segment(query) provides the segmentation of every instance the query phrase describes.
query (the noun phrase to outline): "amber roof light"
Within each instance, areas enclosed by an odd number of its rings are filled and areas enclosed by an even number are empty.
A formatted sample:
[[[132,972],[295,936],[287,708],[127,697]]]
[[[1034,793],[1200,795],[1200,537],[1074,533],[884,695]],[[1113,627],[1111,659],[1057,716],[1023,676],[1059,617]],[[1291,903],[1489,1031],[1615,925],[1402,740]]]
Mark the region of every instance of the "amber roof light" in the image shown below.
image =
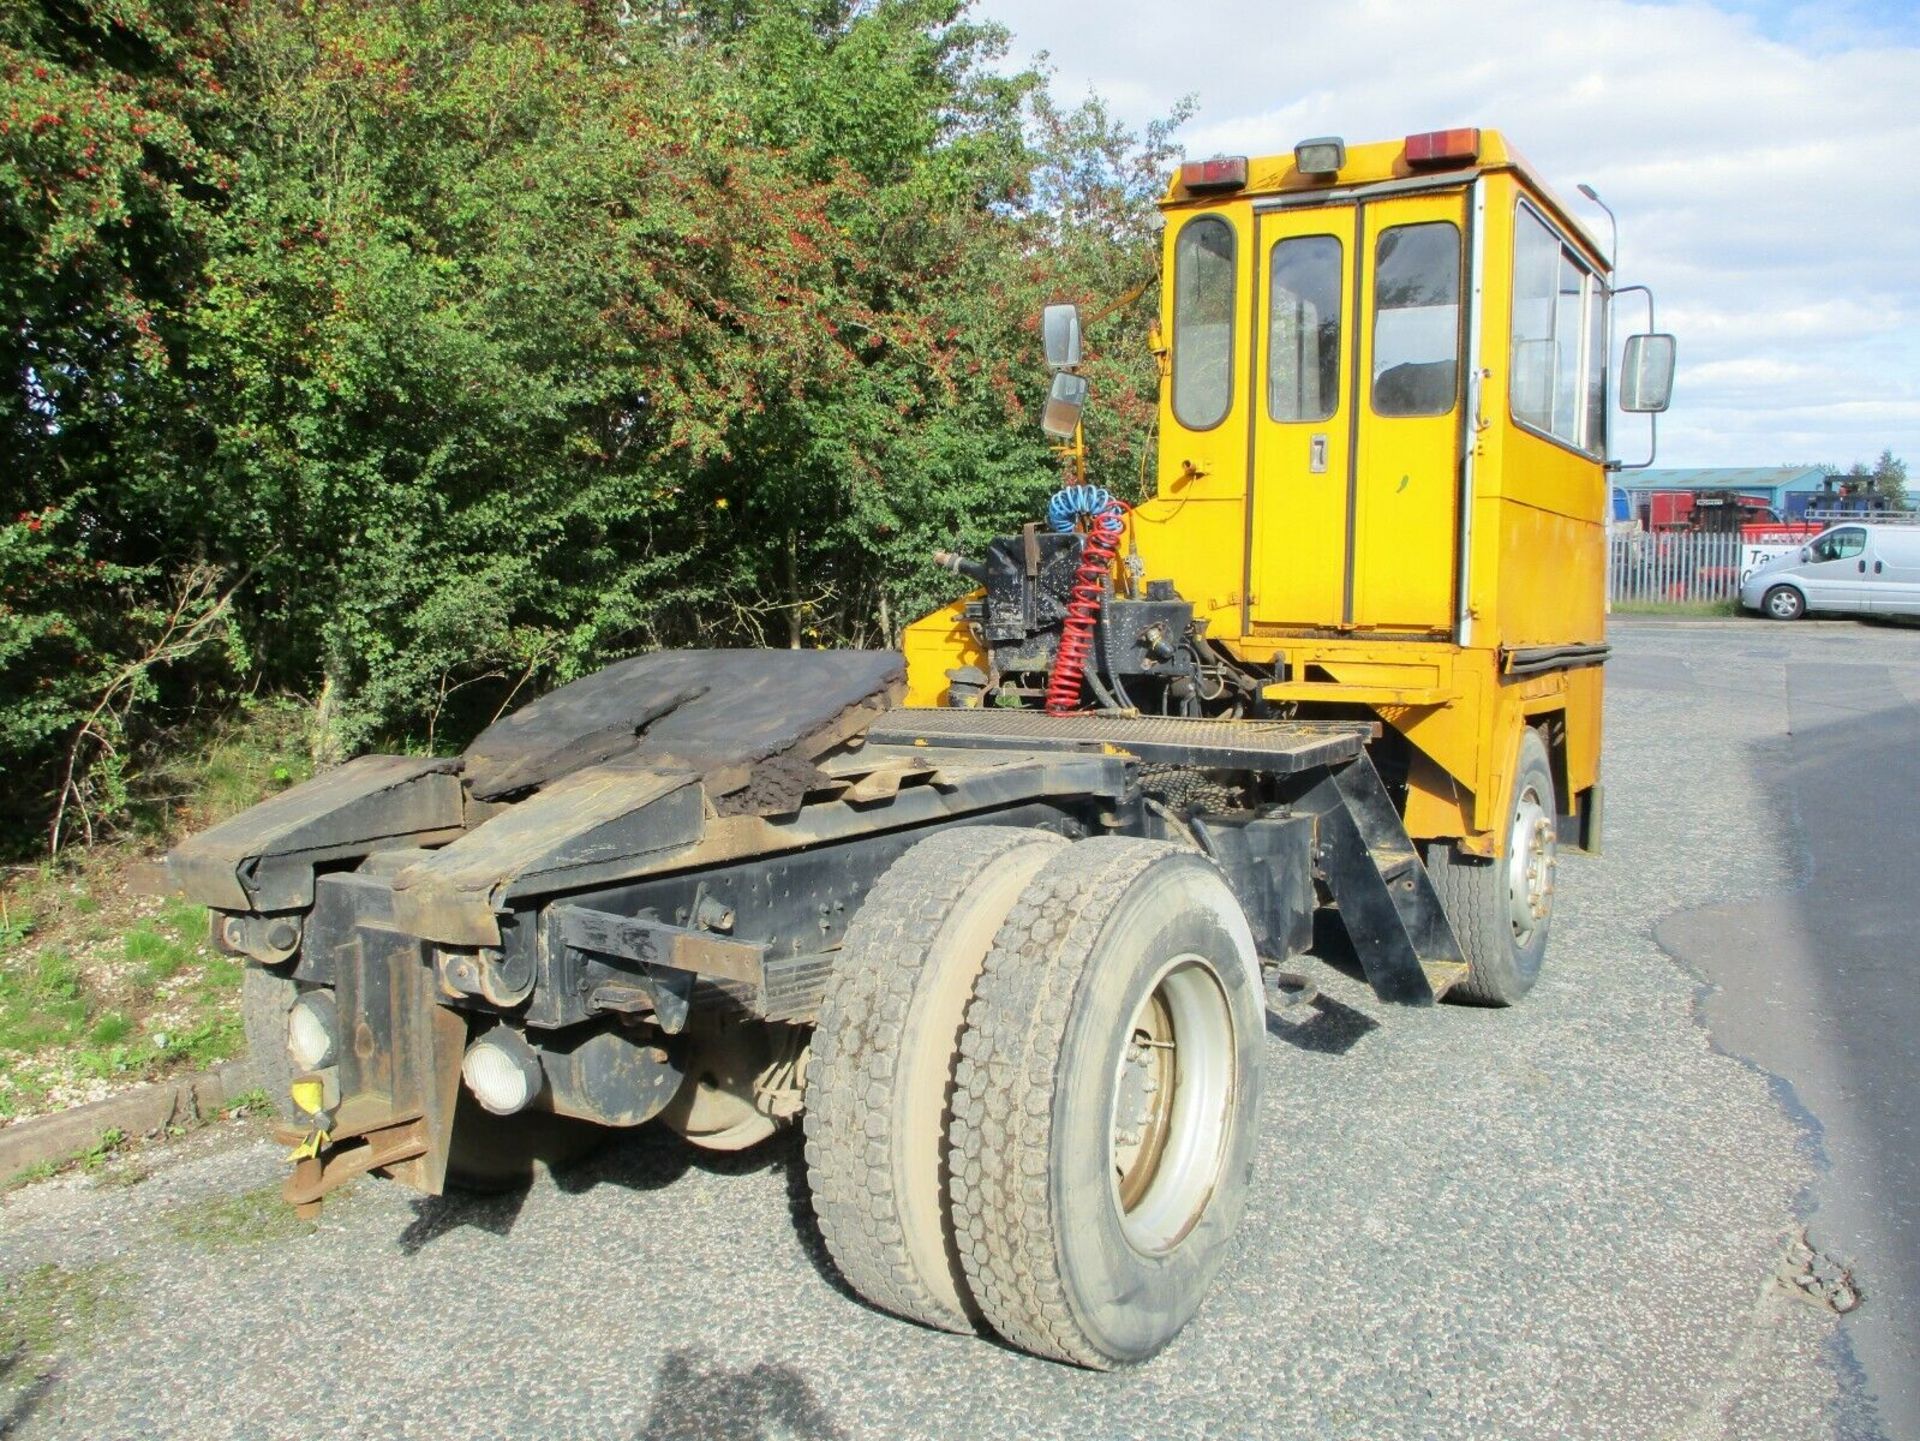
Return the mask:
[[[1436,168],[1474,163],[1479,157],[1481,131],[1475,127],[1433,131],[1407,136],[1405,142],[1405,158],[1408,165],[1415,168]]]
[[[1192,193],[1238,190],[1246,187],[1248,176],[1248,159],[1244,156],[1227,157],[1221,156],[1202,161],[1188,162],[1181,166],[1179,176],[1182,187]]]

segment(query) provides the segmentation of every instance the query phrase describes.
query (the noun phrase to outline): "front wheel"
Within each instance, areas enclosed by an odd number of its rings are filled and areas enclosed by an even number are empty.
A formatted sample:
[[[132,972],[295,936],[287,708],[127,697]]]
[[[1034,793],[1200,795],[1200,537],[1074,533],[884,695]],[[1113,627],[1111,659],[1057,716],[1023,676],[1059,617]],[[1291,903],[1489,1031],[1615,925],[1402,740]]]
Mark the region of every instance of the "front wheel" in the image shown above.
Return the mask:
[[[1449,992],[1449,997],[1487,1006],[1509,1006],[1521,1000],[1537,981],[1551,928],[1557,855],[1557,803],[1549,755],[1539,730],[1524,727],[1518,749],[1513,799],[1499,855],[1489,860],[1466,854],[1453,845],[1437,843],[1428,849],[1428,867],[1469,966],[1468,977]]]
[[[1037,1354],[1099,1369],[1145,1360],[1166,1346],[1195,1313],[1225,1259],[1248,1195],[1261,1083],[1265,1007],[1249,923],[1216,867],[1200,855],[1159,842],[1103,837],[1066,847],[1034,876],[998,932],[966,1015],[949,1134],[951,1214],[965,1280],[986,1321],[1008,1342]]]
[[[1774,620],[1789,621],[1799,619],[1805,612],[1805,599],[1798,590],[1790,586],[1780,585],[1768,590],[1762,599],[1762,608],[1765,614]]]

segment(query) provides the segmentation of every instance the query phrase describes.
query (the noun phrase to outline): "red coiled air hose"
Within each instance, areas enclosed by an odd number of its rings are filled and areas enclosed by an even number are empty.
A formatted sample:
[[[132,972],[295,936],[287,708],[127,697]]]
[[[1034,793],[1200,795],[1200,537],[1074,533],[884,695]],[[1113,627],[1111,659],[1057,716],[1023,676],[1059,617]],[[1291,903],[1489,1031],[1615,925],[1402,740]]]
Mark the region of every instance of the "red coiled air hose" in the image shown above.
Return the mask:
[[[1055,663],[1049,678],[1044,705],[1047,715],[1066,715],[1080,710],[1082,677],[1093,646],[1098,614],[1124,529],[1125,505],[1098,487],[1080,486],[1059,492],[1049,510],[1056,527],[1064,514],[1070,527],[1072,514],[1086,515],[1089,525],[1071,589]]]

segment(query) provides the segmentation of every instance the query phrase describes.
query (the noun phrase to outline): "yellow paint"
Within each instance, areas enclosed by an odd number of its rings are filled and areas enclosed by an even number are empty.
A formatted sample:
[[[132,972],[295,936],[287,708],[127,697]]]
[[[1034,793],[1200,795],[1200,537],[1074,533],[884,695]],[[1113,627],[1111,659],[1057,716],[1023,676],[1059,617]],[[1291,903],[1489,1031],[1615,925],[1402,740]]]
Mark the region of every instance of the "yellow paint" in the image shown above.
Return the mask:
[[[1206,623],[1210,643],[1274,677],[1263,695],[1303,717],[1345,715],[1362,706],[1413,745],[1406,823],[1418,838],[1453,838],[1480,854],[1498,853],[1522,727],[1542,724],[1559,740],[1568,811],[1598,781],[1604,672],[1598,665],[1515,678],[1504,671],[1513,650],[1603,642],[1607,477],[1599,460],[1521,427],[1509,408],[1515,216],[1524,198],[1591,266],[1600,264],[1593,240],[1496,131],[1481,131],[1479,162],[1449,169],[1414,170],[1400,141],[1353,146],[1333,182],[1298,175],[1291,154],[1250,160],[1248,189],[1227,195],[1187,195],[1175,178],[1164,198],[1163,274],[1169,274],[1182,226],[1201,216],[1222,218],[1234,231],[1237,283],[1229,411],[1218,426],[1191,431],[1172,412],[1169,358],[1163,351],[1156,494],[1133,511],[1129,533],[1150,578],[1171,580]],[[1376,350],[1391,358],[1374,300],[1382,237],[1400,226],[1445,224],[1462,232],[1455,400],[1445,416],[1379,414],[1373,390]],[[1301,333],[1304,305],[1291,322],[1270,313],[1275,246],[1305,237],[1328,237],[1340,246],[1339,387],[1308,420],[1276,419],[1269,403],[1278,347]],[[954,606],[908,628],[909,704],[941,704],[949,667],[986,661]],[[1470,461],[1468,573],[1460,575],[1462,471]],[[1165,284],[1156,334],[1173,337],[1173,285]],[[1464,353],[1477,299],[1479,350]],[[1475,247],[1481,256],[1479,296],[1472,285]],[[1367,190],[1396,180],[1421,189]]]
[[[909,624],[902,634],[902,649],[906,663],[908,684],[905,702],[908,706],[937,706],[943,704],[948,686],[947,670],[967,666],[986,667],[988,656],[964,618],[964,603],[985,593],[977,592]]]

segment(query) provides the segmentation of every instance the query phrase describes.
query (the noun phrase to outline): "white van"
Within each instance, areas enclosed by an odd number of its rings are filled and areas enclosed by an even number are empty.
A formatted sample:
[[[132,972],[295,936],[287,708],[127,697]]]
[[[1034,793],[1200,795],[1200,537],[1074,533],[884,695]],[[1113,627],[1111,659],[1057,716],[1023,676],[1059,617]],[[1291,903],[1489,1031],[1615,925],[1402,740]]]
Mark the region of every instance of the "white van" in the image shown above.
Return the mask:
[[[1840,524],[1827,530],[1796,551],[1768,561],[1743,580],[1739,596],[1742,607],[1779,620],[1793,620],[1811,611],[1920,617],[1920,525]]]

